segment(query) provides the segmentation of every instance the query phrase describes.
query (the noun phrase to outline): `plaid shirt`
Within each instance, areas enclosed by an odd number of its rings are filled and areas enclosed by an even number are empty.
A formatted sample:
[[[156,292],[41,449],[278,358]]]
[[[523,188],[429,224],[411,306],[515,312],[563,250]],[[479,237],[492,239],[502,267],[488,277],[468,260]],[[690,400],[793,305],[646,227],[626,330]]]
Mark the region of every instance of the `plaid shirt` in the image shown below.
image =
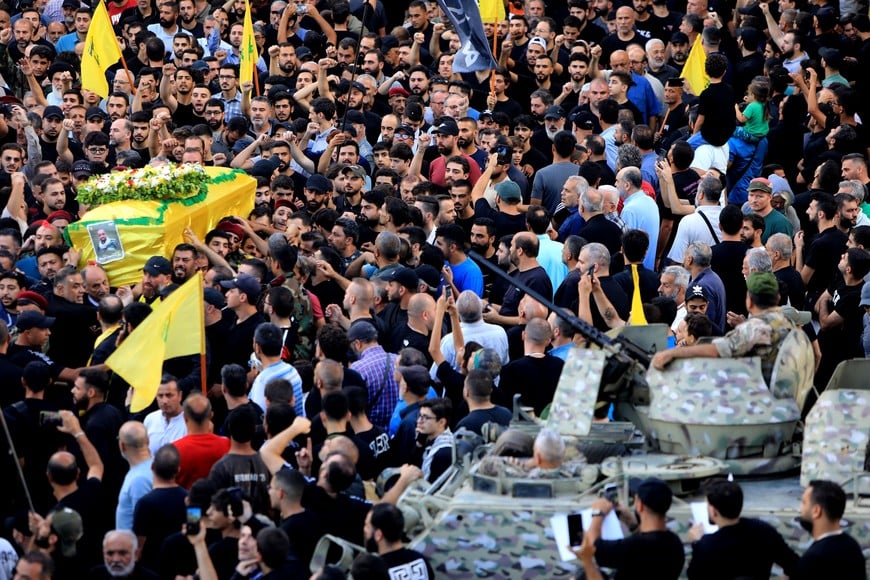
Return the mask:
[[[360,354],[358,361],[352,363],[351,368],[357,371],[365,379],[368,389],[369,419],[373,424],[386,430],[389,425],[390,419],[398,400],[398,386],[394,377],[394,372],[397,355],[385,351],[379,344],[367,349]]]

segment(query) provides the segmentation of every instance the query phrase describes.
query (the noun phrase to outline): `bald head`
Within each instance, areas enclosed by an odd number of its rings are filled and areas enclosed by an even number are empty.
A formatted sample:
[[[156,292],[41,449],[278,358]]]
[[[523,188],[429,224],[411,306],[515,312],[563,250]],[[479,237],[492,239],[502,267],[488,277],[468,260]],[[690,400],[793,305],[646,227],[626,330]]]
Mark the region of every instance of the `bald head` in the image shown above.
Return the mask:
[[[344,435],[340,435],[326,439],[324,443],[320,454],[322,460],[331,453],[337,452],[347,457],[355,466],[358,462],[359,458],[359,451],[355,443],[348,437]]]
[[[193,393],[186,398],[183,404],[183,410],[185,421],[193,424],[197,426],[206,426],[211,419],[212,411],[211,405],[207,397],[199,393]]]
[[[343,381],[343,368],[338,362],[328,359],[324,359],[319,361],[315,369],[315,380],[318,386],[326,392],[332,392],[341,390]]]
[[[542,348],[549,344],[552,337],[552,332],[549,324],[545,318],[536,318],[528,322],[523,333],[525,344]]]
[[[519,306],[519,312],[521,317],[527,322],[536,319],[547,319],[548,309],[542,304],[530,296],[526,295],[521,300]]]
[[[128,421],[122,425],[119,431],[119,440],[127,449],[138,450],[147,449],[148,445],[148,439],[147,430],[141,422],[135,421]]]
[[[374,289],[371,282],[362,278],[357,278],[347,287],[347,296],[354,298],[354,304],[362,308],[370,307],[373,302],[374,296]]]
[[[427,293],[417,293],[410,298],[408,305],[408,318],[421,319],[424,313],[429,313],[430,315],[434,315],[436,304],[434,298]]]

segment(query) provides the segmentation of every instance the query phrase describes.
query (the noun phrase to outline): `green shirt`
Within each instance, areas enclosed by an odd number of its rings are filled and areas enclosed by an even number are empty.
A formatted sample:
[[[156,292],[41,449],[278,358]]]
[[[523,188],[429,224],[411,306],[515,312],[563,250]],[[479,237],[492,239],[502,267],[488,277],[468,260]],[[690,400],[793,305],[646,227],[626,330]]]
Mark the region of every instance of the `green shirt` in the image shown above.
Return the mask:
[[[769,237],[776,233],[783,233],[787,235],[791,238],[793,235],[793,227],[787,218],[780,212],[774,209],[764,216],[765,228],[762,237],[762,243],[765,245]]]
[[[768,121],[764,119],[764,109],[761,103],[754,101],[748,104],[743,113],[747,119],[744,125],[744,130],[749,134],[759,139],[767,135],[769,128]]]

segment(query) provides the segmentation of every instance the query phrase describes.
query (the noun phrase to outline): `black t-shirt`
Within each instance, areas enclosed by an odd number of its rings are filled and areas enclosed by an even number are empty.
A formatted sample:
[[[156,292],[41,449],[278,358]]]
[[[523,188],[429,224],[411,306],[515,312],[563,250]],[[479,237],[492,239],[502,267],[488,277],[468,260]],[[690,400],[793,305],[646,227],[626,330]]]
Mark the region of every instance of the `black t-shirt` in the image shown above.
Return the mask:
[[[304,562],[309,562],[314,552],[314,550],[320,538],[323,534],[320,523],[314,513],[308,509],[300,513],[292,515],[284,519],[280,523],[280,528],[286,532],[290,541],[291,549],[300,560]]]
[[[494,422],[506,428],[508,427],[513,417],[512,412],[505,407],[495,406],[489,409],[480,409],[471,412],[457,424],[457,429],[461,428],[465,428],[478,434],[482,434],[482,428],[485,423],[490,422]]]
[[[240,487],[249,500],[255,513],[268,513],[271,504],[268,495],[268,484],[271,478],[271,474],[263,461],[257,453],[250,455],[231,453],[221,458],[211,469],[209,477],[219,489],[234,486]]]
[[[242,322],[233,324],[229,330],[227,336],[227,349],[225,354],[226,358],[224,364],[236,363],[244,367],[242,368],[248,368],[248,362],[253,349],[253,337],[257,326],[266,320],[257,312]]]
[[[678,578],[682,570],[685,558],[682,543],[678,536],[670,531],[639,532],[621,540],[611,541],[599,539],[595,544],[596,551],[595,558],[599,566],[615,569],[614,580],[645,579],[653,576],[659,580],[674,579]]]
[[[798,556],[786,543],[782,537],[771,525],[756,519],[741,518],[736,524],[720,528],[716,533],[704,535],[701,539],[693,544],[692,557],[687,571],[688,579],[721,580],[737,578],[770,578],[772,564],[777,563],[790,578],[798,561]]]
[[[547,299],[551,299],[553,294],[552,283],[543,267],[537,266],[524,271],[516,270],[510,275],[516,280],[541,294]],[[525,293],[515,286],[511,286],[505,294],[500,313],[503,316],[517,316],[519,304]]]
[[[539,417],[545,407],[552,401],[564,364],[563,359],[547,354],[542,357],[525,356],[504,366],[501,373],[499,387],[510,400],[516,394],[520,394],[522,404],[533,407],[535,412]]]
[[[381,559],[388,565],[390,578],[405,578],[417,580],[435,579],[434,571],[426,558],[420,552],[405,548],[400,549],[390,552],[381,555]]]
[[[842,255],[846,250],[846,244],[849,236],[835,227],[829,227],[817,235],[806,251],[804,264],[814,270],[806,286],[808,296],[813,302],[834,280],[838,271],[838,264]]]
[[[514,215],[503,213],[491,207],[486,199],[482,198],[475,203],[474,209],[476,217],[486,217],[492,219],[495,223],[498,236],[512,235],[519,232],[526,231],[526,224],[525,213]]]
[[[238,538],[234,537],[225,537],[209,545],[208,549],[210,557],[217,573],[219,580],[228,580],[234,576],[235,569],[238,564]]]
[[[172,114],[172,118],[177,126],[194,125],[205,123],[204,117],[199,116],[198,117],[194,111],[192,103],[186,104],[178,103],[176,110]]]
[[[161,548],[164,541],[168,536],[180,530],[185,521],[186,515],[185,499],[188,491],[178,485],[174,487],[154,489],[139,500],[134,510],[133,529],[137,536],[144,536],[146,541],[141,553],[140,562],[147,567],[155,570],[159,565]]]
[[[734,105],[734,93],[730,86],[723,82],[708,85],[707,89],[702,92],[699,98],[699,115],[704,115],[704,120],[701,130],[702,137],[710,144],[717,147],[725,144],[732,135],[736,127],[736,117],[733,113]]]
[[[149,569],[145,568],[137,563],[134,568],[133,572],[125,578],[129,580],[159,580],[160,576]],[[101,565],[93,568],[89,571],[87,576],[88,580],[114,580],[115,576],[111,575],[105,565]]]
[[[355,442],[364,446],[371,452],[374,464],[374,471],[377,475],[386,467],[385,460],[391,448],[389,435],[380,427],[373,425],[372,429],[359,433],[355,434]]]
[[[867,579],[865,560],[860,545],[849,534],[841,533],[815,541],[800,559],[794,574],[788,576],[793,580],[806,580],[835,577],[839,580],[863,580]]]
[[[730,311],[740,314],[746,314],[746,283],[742,273],[742,265],[745,254],[748,249],[747,245],[741,241],[722,241],[712,247],[711,269],[721,278],[726,291],[726,312]]]
[[[790,302],[790,305],[799,310],[802,309],[805,303],[806,290],[805,285],[800,275],[793,266],[788,266],[774,272],[774,273],[780,285],[780,305],[785,305]]]
[[[332,497],[312,480],[306,487],[303,494],[302,503],[303,507],[313,512],[321,524],[324,533],[332,534],[362,546],[364,541],[363,531],[366,515],[371,508],[371,504],[365,500],[340,493],[336,497]]]

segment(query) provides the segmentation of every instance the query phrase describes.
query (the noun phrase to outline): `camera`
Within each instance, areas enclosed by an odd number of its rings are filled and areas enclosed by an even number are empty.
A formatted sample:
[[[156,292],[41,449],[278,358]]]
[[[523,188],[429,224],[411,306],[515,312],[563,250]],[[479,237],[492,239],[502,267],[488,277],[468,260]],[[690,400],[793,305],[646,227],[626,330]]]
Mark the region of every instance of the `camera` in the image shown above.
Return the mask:
[[[609,501],[615,505],[619,503],[619,486],[615,484],[609,484],[605,485],[601,492],[601,496]]]
[[[59,412],[49,411],[40,411],[39,416],[39,426],[57,426],[62,425],[63,421]]]

